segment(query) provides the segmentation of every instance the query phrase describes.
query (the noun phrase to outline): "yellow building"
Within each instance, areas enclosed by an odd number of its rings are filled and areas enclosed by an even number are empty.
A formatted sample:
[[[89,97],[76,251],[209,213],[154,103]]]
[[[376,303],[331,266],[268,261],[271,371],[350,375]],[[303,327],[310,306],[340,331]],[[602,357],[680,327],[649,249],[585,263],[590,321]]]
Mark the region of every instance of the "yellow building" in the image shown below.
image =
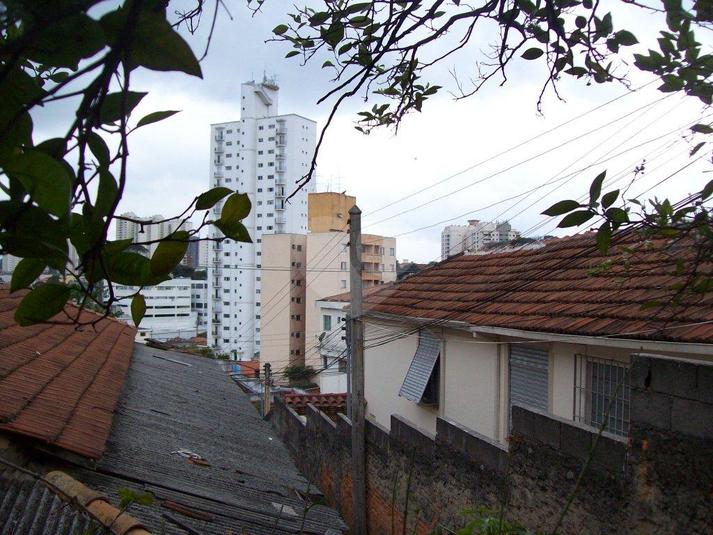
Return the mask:
[[[308,230],[312,233],[329,232],[333,231],[344,232],[348,231],[348,225],[349,211],[356,203],[356,197],[350,196],[342,193],[328,192],[308,194]]]

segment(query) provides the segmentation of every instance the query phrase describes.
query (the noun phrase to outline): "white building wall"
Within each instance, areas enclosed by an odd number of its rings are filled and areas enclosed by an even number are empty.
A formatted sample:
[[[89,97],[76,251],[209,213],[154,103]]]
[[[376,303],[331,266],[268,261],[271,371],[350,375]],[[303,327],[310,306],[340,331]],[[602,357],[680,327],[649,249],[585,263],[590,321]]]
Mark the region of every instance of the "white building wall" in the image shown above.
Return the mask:
[[[260,353],[261,281],[261,235],[282,232],[307,233],[307,193],[314,190],[314,180],[296,194],[286,206],[285,197],[292,193],[294,185],[308,170],[316,143],[316,125],[314,121],[295,115],[277,115],[278,88],[273,84],[249,82],[241,85],[241,120],[211,125],[211,140],[210,187],[224,186],[249,195],[253,208],[244,223],[253,240],[252,244],[236,243],[231,240],[212,245],[208,261],[210,290],[209,295],[209,343],[239,360],[250,360]],[[214,208],[214,216],[219,217],[221,204]]]
[[[149,337],[164,340],[175,338],[190,338],[196,336],[196,315],[191,309],[191,279],[180,278],[166,281],[154,286],[144,287],[141,291],[146,301],[146,313],[140,324],[140,332],[137,339]],[[120,300],[117,305],[121,312],[121,320],[133,325],[130,308],[131,296],[138,291],[140,287],[120,285],[114,285],[114,293]]]

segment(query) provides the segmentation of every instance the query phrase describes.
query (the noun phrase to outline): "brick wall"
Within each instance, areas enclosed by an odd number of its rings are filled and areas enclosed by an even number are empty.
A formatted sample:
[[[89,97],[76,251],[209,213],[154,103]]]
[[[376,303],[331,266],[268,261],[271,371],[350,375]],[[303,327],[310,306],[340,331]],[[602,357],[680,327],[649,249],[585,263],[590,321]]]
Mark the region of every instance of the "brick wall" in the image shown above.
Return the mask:
[[[468,507],[496,507],[507,501],[506,517],[530,528],[549,531],[575,489],[579,474],[596,440],[590,468],[576,493],[560,533],[710,533],[713,515],[713,367],[639,357],[632,366],[631,437],[629,441],[604,433],[601,437],[587,427],[523,407],[513,407],[512,428],[509,449],[457,423],[439,417],[435,437],[398,416],[392,416],[391,433],[373,422],[367,422],[367,520],[370,535],[428,535],[440,526],[452,530],[462,524],[462,511]],[[320,487],[328,504],[338,509],[348,523],[351,518],[350,423],[342,414],[334,422],[311,406],[304,420],[278,400],[270,419],[305,474]]]

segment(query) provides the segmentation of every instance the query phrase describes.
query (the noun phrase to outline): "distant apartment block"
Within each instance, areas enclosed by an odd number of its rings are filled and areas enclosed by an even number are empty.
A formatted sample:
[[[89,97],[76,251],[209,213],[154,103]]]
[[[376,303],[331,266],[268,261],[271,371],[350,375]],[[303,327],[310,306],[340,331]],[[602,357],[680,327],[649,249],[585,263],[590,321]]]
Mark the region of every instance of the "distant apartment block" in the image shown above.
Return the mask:
[[[507,221],[501,222],[485,222],[477,220],[469,220],[467,225],[450,225],[445,227],[441,234],[441,258],[446,259],[451,256],[467,251],[472,252],[481,250],[493,244],[508,242],[520,238],[520,232],[513,229]]]
[[[119,217],[129,218],[137,221],[128,221],[120,219],[116,219],[116,240],[132,239],[135,242],[153,242],[166,237],[178,230],[180,221],[177,219],[166,221],[163,215],[158,214],[147,217],[139,216],[132,212],[121,213]],[[147,256],[151,256],[157,247],[159,243],[153,243],[145,246]],[[184,230],[189,230],[193,228],[191,222],[186,222],[181,228]]]
[[[316,304],[322,298],[350,291],[350,271],[348,222],[348,211],[355,203],[355,198],[344,194],[330,193],[311,193],[309,197],[309,233],[263,236],[262,299],[263,307],[261,316],[263,343],[260,359],[262,363],[270,362],[274,371],[289,365],[310,365],[318,369],[322,367],[323,360],[320,355],[319,335],[323,332],[321,314]],[[365,233],[362,237],[362,278],[365,289],[396,280],[396,239]]]
[[[261,353],[262,334],[261,329],[262,304],[265,300],[262,292],[263,238],[275,234],[304,234],[307,230],[307,193],[314,188],[314,180],[304,187],[286,204],[286,197],[291,194],[295,184],[309,169],[316,142],[316,125],[314,121],[294,114],[278,115],[278,86],[272,81],[242,83],[241,90],[241,120],[211,125],[211,140],[210,187],[224,186],[249,195],[253,209],[244,222],[254,243],[237,243],[231,240],[210,244],[208,267],[209,295],[208,339],[210,345],[238,360],[250,360]],[[221,208],[221,202],[214,209],[214,217],[219,217]],[[216,229],[212,237],[222,237]]]
[[[152,338],[160,340],[167,340],[177,338],[186,339],[196,337],[197,316],[192,310],[192,280],[187,278],[178,278],[165,281],[157,285],[144,287],[141,291],[146,301],[146,313],[138,328],[137,340]],[[117,303],[117,307],[121,314],[119,319],[133,325],[130,308],[131,296],[138,291],[139,287],[115,284],[113,287],[116,297],[120,299]]]

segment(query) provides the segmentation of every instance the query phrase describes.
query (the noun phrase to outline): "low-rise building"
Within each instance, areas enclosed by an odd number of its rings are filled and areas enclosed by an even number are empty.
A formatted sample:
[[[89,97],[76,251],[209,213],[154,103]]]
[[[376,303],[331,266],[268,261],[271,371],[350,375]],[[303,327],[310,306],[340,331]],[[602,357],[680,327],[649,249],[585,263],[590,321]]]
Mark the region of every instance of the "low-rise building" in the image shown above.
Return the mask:
[[[675,258],[686,251],[684,243],[662,255],[662,241],[644,243],[625,237],[606,256],[599,253],[590,234],[551,240],[506,251],[461,255],[429,268],[366,297],[365,391],[368,417],[388,428],[393,414],[407,419],[429,432],[436,433],[437,418],[448,419],[504,444],[507,440],[511,423],[511,408],[515,403],[594,428],[605,422],[609,432],[625,438],[629,431],[630,389],[629,367],[633,355],[649,354],[668,359],[713,363],[713,306],[710,301],[683,300],[680,305],[644,310],[641,304],[673,292],[683,276],[676,273]],[[630,250],[627,260],[621,256],[623,246]],[[638,269],[626,269],[625,261]]]
[[[132,296],[140,290],[146,301],[146,312],[140,324],[137,335],[137,340],[152,338],[159,340],[167,340],[176,338],[187,339],[197,336],[197,315],[192,309],[192,279],[178,278],[165,281],[157,285],[143,288],[124,285],[114,285],[114,293],[119,300],[116,304],[120,319],[132,325],[130,305]]]

